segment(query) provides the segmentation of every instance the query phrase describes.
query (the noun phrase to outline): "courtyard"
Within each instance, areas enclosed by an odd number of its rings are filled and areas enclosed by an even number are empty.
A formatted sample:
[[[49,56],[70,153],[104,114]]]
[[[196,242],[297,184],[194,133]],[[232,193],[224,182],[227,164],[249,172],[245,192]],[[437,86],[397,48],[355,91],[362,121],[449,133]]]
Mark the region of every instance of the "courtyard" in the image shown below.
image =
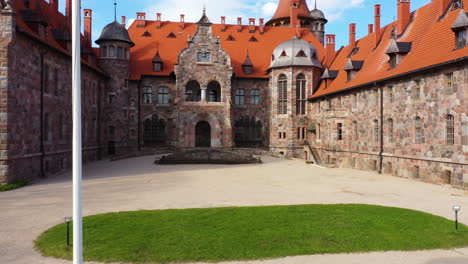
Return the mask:
[[[468,224],[468,192],[447,186],[440,186],[371,172],[343,169],[326,169],[304,163],[298,160],[286,160],[264,157],[264,164],[227,166],[223,165],[193,165],[157,166],[153,164],[153,157],[142,157],[114,162],[102,161],[87,165],[84,169],[83,196],[84,216],[109,212],[130,211],[142,209],[199,208],[239,206],[354,203],[392,206],[418,210],[453,219],[452,205],[456,204],[461,205],[460,222]],[[71,215],[71,173],[47,179],[35,184],[13,191],[0,193],[0,263],[71,263],[67,261],[41,257],[34,249],[33,240],[45,230],[62,222],[64,217]],[[355,254],[310,255],[260,261],[230,262],[231,263],[398,263],[459,264],[468,262],[468,248],[449,250],[438,250],[407,252],[382,252]]]

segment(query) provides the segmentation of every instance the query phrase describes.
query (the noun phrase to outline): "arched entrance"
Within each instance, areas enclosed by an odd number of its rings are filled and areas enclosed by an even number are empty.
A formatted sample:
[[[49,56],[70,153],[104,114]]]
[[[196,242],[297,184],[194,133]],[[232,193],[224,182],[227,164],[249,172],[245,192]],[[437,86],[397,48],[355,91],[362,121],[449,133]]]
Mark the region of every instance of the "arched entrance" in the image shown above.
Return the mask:
[[[195,147],[211,147],[211,127],[209,123],[205,121],[201,121],[196,125],[195,130]]]

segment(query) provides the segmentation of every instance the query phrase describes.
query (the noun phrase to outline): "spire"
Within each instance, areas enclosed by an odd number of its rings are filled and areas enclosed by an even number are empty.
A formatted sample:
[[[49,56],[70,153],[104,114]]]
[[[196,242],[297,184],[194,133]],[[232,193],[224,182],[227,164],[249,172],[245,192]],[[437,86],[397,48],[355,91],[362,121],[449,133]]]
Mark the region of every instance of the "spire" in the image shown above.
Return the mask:
[[[313,9],[317,9],[317,0],[315,0],[315,8]]]
[[[114,21],[118,21],[116,20],[117,14],[117,4],[116,0],[114,0]]]
[[[206,15],[206,8],[204,5],[203,12],[201,19],[197,22],[197,24],[202,25],[209,25],[213,24],[211,22]]]

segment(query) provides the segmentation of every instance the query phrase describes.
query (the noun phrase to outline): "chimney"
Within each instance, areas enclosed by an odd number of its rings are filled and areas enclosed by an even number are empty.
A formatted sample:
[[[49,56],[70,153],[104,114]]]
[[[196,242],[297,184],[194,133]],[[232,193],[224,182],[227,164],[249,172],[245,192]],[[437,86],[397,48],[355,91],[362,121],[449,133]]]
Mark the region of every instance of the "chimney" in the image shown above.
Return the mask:
[[[84,35],[85,43],[86,43],[90,46],[91,46],[92,36],[92,10],[90,9],[84,9]]]
[[[72,0],[66,0],[66,17],[68,29],[70,29],[70,33],[71,31],[72,9]]]
[[[326,37],[326,53],[327,51],[326,60],[326,65],[329,66],[332,62],[333,58],[334,59],[336,51],[336,36],[334,35],[327,34]]]
[[[376,47],[380,40],[381,28],[380,29],[381,21],[381,5],[377,4],[374,7],[374,16],[375,34],[375,44],[374,42],[375,47]]]
[[[249,33],[254,33],[255,31],[255,18],[249,18]]]
[[[263,34],[264,32],[264,18],[260,18],[259,21],[259,30],[260,34]]]
[[[355,48],[356,36],[356,25],[355,23],[351,23],[349,26],[349,42],[350,50],[354,49]]]
[[[135,13],[137,14],[136,21],[136,26],[139,27],[146,27],[146,13],[140,12]]]
[[[225,16],[221,16],[221,22],[222,28],[221,26],[221,31],[224,32],[226,31],[226,18]]]
[[[298,15],[297,13],[298,9],[298,5],[297,1],[293,0],[291,3],[290,10],[290,26],[294,28],[298,25]]]
[[[410,0],[397,0],[398,17],[397,24],[397,34],[400,35],[402,34],[408,24],[410,20]]]
[[[122,16],[121,18],[122,20],[121,24],[125,27],[126,27],[126,16]]]
[[[156,13],[156,28],[159,29],[161,28],[161,13]]]
[[[373,24],[369,24],[368,27],[368,33],[369,35],[373,33],[373,28],[374,28]]]
[[[59,1],[60,0],[50,0],[50,6],[54,12],[58,11]]]
[[[242,19],[243,18],[239,17],[237,19],[237,27],[238,27],[237,31],[240,32],[242,31]]]
[[[180,14],[180,28],[183,29],[185,28],[185,16],[184,14]]]

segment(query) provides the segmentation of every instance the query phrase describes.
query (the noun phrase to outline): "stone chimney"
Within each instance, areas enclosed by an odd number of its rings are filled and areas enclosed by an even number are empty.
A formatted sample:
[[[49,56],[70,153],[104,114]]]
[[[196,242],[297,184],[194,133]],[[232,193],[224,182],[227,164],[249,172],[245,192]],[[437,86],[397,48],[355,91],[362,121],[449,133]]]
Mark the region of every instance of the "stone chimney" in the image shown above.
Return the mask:
[[[225,16],[221,16],[221,22],[222,28],[221,26],[221,31],[224,32],[226,31],[226,18]]]
[[[121,23],[125,28],[126,26],[126,16],[122,16],[121,19]]]
[[[254,33],[255,31],[255,26],[256,28],[255,22],[255,18],[249,18],[249,31],[250,33]]]
[[[398,17],[397,24],[397,34],[400,35],[403,33],[407,26],[410,20],[410,9],[411,3],[410,5],[411,0],[397,0]]]
[[[242,31],[242,19],[243,18],[239,17],[237,19],[237,31],[240,32]]]
[[[368,24],[368,33],[369,35],[373,33],[374,28],[373,24]]]
[[[381,5],[377,4],[374,7],[374,22],[375,40],[374,47],[376,47],[380,40],[381,28]]]
[[[137,12],[136,15],[136,26],[139,27],[146,27],[146,13],[142,12]]]
[[[91,46],[92,38],[92,10],[90,9],[84,9],[84,38],[86,43]]]
[[[327,34],[325,38],[326,40],[326,66],[329,66],[334,58],[336,53],[336,37],[335,35]]]
[[[350,25],[349,23],[349,42],[350,50],[354,49],[355,48],[356,36],[356,25],[355,23],[351,23]]]
[[[185,14],[180,14],[180,28],[183,29],[185,28]]]
[[[259,30],[260,34],[263,34],[264,32],[264,18],[260,18],[259,21]]]
[[[159,29],[161,28],[161,13],[156,13],[156,28]]]

